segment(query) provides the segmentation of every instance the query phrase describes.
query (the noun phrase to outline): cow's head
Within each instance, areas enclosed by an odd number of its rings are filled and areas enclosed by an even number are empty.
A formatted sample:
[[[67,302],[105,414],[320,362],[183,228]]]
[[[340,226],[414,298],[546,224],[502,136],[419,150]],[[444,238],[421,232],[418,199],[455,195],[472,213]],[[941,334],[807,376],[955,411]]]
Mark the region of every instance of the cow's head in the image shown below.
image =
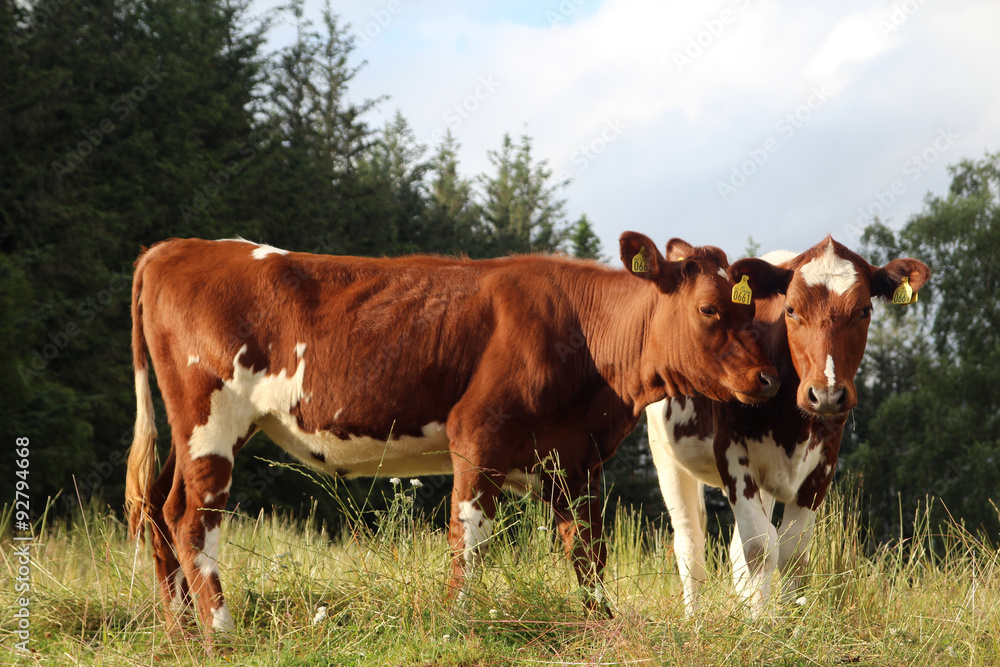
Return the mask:
[[[620,238],[621,258],[627,270],[638,278],[652,282],[657,289],[643,346],[643,373],[672,393],[690,394],[700,393],[717,400],[739,399],[744,402],[757,402],[773,396],[779,388],[777,371],[760,347],[752,321],[753,307],[733,302],[733,285],[726,272],[728,261],[723,251],[712,246],[696,247],[678,239],[672,239],[667,245],[666,259],[647,236],[627,231]]]
[[[842,414],[857,406],[857,396],[854,380],[865,350],[873,298],[890,300],[905,278],[915,294],[931,275],[928,267],[918,260],[907,258],[893,260],[883,267],[876,267],[828,236],[820,243],[798,256],[774,258],[778,266],[757,258],[737,261],[729,269],[730,276],[737,278],[747,272],[751,288],[784,293],[785,299],[758,308],[758,317],[762,307],[769,309],[764,319],[783,318],[792,363],[800,380],[797,392],[797,403],[804,411],[824,415]],[[775,312],[780,306],[784,313]]]

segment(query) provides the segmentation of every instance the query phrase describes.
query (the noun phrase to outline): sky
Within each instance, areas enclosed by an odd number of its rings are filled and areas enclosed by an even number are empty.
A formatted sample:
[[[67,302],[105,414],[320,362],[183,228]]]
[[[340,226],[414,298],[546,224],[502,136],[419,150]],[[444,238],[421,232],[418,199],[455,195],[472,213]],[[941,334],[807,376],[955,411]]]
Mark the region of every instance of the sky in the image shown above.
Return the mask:
[[[547,160],[556,177],[573,179],[561,193],[570,221],[585,213],[596,228],[606,257],[618,258],[618,236],[627,229],[646,233],[662,247],[672,237],[723,247],[733,259],[743,255],[750,235],[764,252],[773,249],[805,250],[828,235],[857,249],[862,228],[876,215],[896,229],[922,209],[928,193],[944,195],[950,182],[947,166],[1000,150],[1000,3],[995,0],[923,0],[812,2],[733,0],[692,2],[640,0],[478,0],[464,3],[433,0],[355,0],[331,4],[357,41],[352,64],[363,65],[348,90],[353,100],[389,96],[366,119],[377,128],[399,110],[431,152],[448,128],[460,143],[460,170],[468,176],[491,171],[486,151],[499,149],[504,134],[531,136],[534,158]],[[272,31],[271,46],[287,42],[294,32],[287,24]],[[306,16],[320,18],[323,0],[306,0]],[[278,4],[275,0],[257,0],[256,9]]]

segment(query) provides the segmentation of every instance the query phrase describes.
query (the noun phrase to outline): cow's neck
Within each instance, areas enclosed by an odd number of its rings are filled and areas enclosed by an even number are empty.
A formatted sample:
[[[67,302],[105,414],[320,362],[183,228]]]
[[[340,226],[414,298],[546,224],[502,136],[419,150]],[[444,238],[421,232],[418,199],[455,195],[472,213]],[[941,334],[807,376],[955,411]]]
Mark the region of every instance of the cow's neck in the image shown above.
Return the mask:
[[[636,417],[646,406],[670,395],[692,395],[693,390],[685,378],[678,372],[662,378],[656,369],[664,366],[661,359],[651,359],[649,341],[653,316],[658,300],[672,297],[664,296],[651,282],[638,280],[623,271],[605,275],[590,285],[587,300],[591,307],[582,309],[581,320],[595,366],[602,377]],[[680,363],[671,363],[665,366],[677,368]],[[679,351],[675,349],[670,352],[679,358]]]

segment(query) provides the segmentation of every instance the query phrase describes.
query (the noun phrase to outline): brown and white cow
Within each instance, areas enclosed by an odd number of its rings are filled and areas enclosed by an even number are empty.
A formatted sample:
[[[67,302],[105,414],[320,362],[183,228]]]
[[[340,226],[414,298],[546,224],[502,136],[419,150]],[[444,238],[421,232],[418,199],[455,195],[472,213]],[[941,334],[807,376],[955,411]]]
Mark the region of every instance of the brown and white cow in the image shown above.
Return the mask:
[[[755,323],[762,345],[779,372],[781,387],[775,398],[756,406],[731,405],[706,398],[670,398],[647,407],[649,438],[660,486],[673,525],[675,552],[684,589],[684,602],[688,616],[698,609],[698,588],[705,578],[705,484],[721,488],[731,504],[736,521],[730,549],[735,587],[754,615],[760,615],[769,596],[772,576],[776,568],[785,576],[784,590],[792,598],[802,583],[816,511],[825,496],[835,471],[843,428],[849,411],[857,405],[857,394],[853,380],[864,354],[873,298],[890,299],[905,278],[915,293],[931,275],[926,265],[914,259],[895,259],[879,269],[829,237],[799,256],[783,251],[734,263],[728,273],[737,280],[746,273],[755,299]],[[786,504],[779,529],[770,524],[775,499]]]
[[[645,235],[624,233],[620,245],[627,272],[561,257],[524,256],[482,261],[423,256],[375,259],[293,253],[240,240],[170,240],[154,245],[137,260],[133,286],[133,348],[138,414],[128,468],[126,499],[131,530],[141,536],[149,521],[157,572],[172,624],[194,596],[203,624],[217,630],[234,625],[221,590],[217,561],[222,513],[229,497],[234,455],[259,430],[306,464],[340,477],[454,474],[449,538],[453,549],[452,591],[462,590],[482,545],[490,536],[497,495],[509,473],[528,471],[547,457],[556,458],[565,475],[558,480],[540,470],[543,495],[554,507],[559,530],[582,585],[598,590],[605,559],[599,496],[601,467],[635,424],[644,406],[670,395],[701,393],[719,400],[759,401],[777,391],[776,372],[752,334],[752,309],[733,303],[723,251],[671,241],[667,250],[686,259],[668,262]],[[155,432],[146,353],[153,361],[171,427],[172,448],[160,474],[155,477]]]

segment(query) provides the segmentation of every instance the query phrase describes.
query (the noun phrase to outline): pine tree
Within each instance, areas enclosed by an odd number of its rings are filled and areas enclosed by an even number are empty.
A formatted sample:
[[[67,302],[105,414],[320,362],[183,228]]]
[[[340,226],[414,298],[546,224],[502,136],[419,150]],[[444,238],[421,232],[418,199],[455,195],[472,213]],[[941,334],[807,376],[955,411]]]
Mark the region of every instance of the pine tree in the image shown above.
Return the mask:
[[[601,255],[601,246],[600,241],[595,233],[589,220],[584,213],[573,227],[569,237],[572,247],[572,253],[574,257],[588,259],[593,259],[605,262],[605,258]]]
[[[495,175],[480,177],[484,192],[483,213],[490,238],[491,252],[495,254],[554,251],[560,248],[568,233],[565,227],[565,201],[557,198],[557,193],[568,181],[551,183],[552,172],[545,161],[534,163],[531,157],[531,138],[523,134],[520,144],[515,146],[509,135],[505,133],[500,150],[488,152],[489,160],[496,170]]]

